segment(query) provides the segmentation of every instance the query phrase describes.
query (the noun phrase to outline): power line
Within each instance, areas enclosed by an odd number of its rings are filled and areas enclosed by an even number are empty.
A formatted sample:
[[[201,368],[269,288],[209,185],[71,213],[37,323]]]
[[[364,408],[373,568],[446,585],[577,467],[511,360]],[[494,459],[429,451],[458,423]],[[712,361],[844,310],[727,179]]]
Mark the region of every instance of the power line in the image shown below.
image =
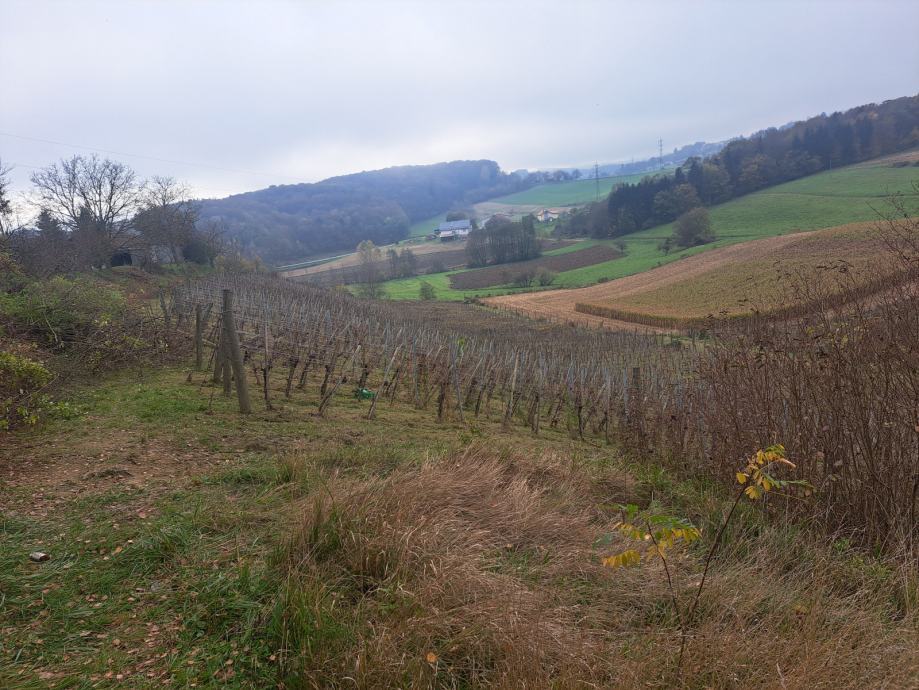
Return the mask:
[[[302,183],[302,179],[286,175],[270,173],[238,168],[233,168],[203,163],[196,163],[164,158],[142,154],[123,152],[35,137],[4,132],[0,132],[1,136],[23,140],[62,146],[111,155],[143,159],[172,164],[193,167],[206,168],[228,172],[240,173],[270,178],[284,178]]]
[[[596,194],[596,201],[599,201],[599,169],[598,162],[595,161],[595,172]]]

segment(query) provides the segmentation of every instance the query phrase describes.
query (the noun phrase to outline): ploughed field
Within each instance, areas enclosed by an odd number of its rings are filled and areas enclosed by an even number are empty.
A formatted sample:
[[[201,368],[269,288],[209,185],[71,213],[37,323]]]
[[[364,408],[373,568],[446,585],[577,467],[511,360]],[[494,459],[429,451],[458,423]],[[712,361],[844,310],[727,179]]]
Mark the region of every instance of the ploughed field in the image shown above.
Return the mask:
[[[416,255],[415,259],[416,271],[422,274],[442,268],[454,269],[465,265],[466,255],[464,248],[457,248],[457,243],[444,244],[445,250],[435,252],[431,251]],[[358,264],[351,264],[316,272],[300,276],[294,279],[299,282],[308,282],[316,285],[325,286],[345,285],[359,283],[363,281],[364,269]],[[389,264],[384,257],[379,263],[380,273],[385,275],[388,271]]]
[[[531,260],[493,266],[457,273],[450,276],[451,287],[462,290],[484,288],[512,283],[519,276],[536,273],[542,271],[562,272],[577,269],[620,257],[621,253],[606,245],[595,245],[566,253],[544,256]]]

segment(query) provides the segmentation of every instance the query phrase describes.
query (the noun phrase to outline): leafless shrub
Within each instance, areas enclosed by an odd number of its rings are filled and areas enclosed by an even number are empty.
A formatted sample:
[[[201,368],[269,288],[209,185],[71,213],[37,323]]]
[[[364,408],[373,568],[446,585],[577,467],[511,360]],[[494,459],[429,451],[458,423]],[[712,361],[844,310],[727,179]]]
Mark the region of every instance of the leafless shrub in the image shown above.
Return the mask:
[[[899,263],[900,271],[877,276],[856,274],[846,265],[827,266],[822,279],[806,278],[791,282],[788,301],[812,305],[810,313],[787,323],[753,319],[745,328],[720,333],[700,365],[701,393],[706,396],[701,420],[710,438],[708,457],[723,474],[750,449],[782,441],[797,464],[799,473],[816,486],[822,518],[827,524],[855,529],[869,544],[905,545],[917,555],[917,502],[919,498],[919,338],[919,221],[897,207],[876,229],[891,248],[891,260]],[[866,295],[861,286],[874,282],[884,285]]]

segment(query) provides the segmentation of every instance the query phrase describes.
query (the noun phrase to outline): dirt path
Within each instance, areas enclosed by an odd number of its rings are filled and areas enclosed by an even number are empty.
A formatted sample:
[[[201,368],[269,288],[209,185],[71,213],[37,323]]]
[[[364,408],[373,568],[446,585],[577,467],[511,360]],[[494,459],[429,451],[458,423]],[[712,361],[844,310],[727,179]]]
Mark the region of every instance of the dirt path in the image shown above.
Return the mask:
[[[712,250],[647,271],[604,283],[581,288],[567,289],[499,296],[485,299],[484,303],[497,308],[506,309],[537,318],[567,321],[590,327],[606,327],[615,330],[638,330],[668,333],[668,329],[653,328],[632,323],[587,315],[574,311],[577,302],[606,301],[627,296],[679,282],[701,275],[721,266],[735,262],[767,258],[780,249],[812,233],[803,232],[751,241]]]

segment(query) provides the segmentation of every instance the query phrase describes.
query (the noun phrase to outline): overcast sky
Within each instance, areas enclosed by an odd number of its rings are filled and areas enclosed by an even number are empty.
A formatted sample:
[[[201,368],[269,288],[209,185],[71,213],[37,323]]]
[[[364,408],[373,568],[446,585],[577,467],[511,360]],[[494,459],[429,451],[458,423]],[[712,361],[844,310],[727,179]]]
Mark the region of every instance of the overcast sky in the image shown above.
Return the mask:
[[[722,2],[537,2],[413,2],[134,0],[67,2],[0,0],[0,159],[15,166],[13,185],[23,192],[33,169],[65,156],[97,150],[130,164],[143,175],[166,174],[188,181],[200,196],[219,196],[278,183],[313,181],[337,174],[395,165],[479,158],[495,159],[506,170],[586,165],[654,156],[661,136],[666,150],[699,140],[715,141],[812,115],[919,92],[919,2],[913,0]]]

